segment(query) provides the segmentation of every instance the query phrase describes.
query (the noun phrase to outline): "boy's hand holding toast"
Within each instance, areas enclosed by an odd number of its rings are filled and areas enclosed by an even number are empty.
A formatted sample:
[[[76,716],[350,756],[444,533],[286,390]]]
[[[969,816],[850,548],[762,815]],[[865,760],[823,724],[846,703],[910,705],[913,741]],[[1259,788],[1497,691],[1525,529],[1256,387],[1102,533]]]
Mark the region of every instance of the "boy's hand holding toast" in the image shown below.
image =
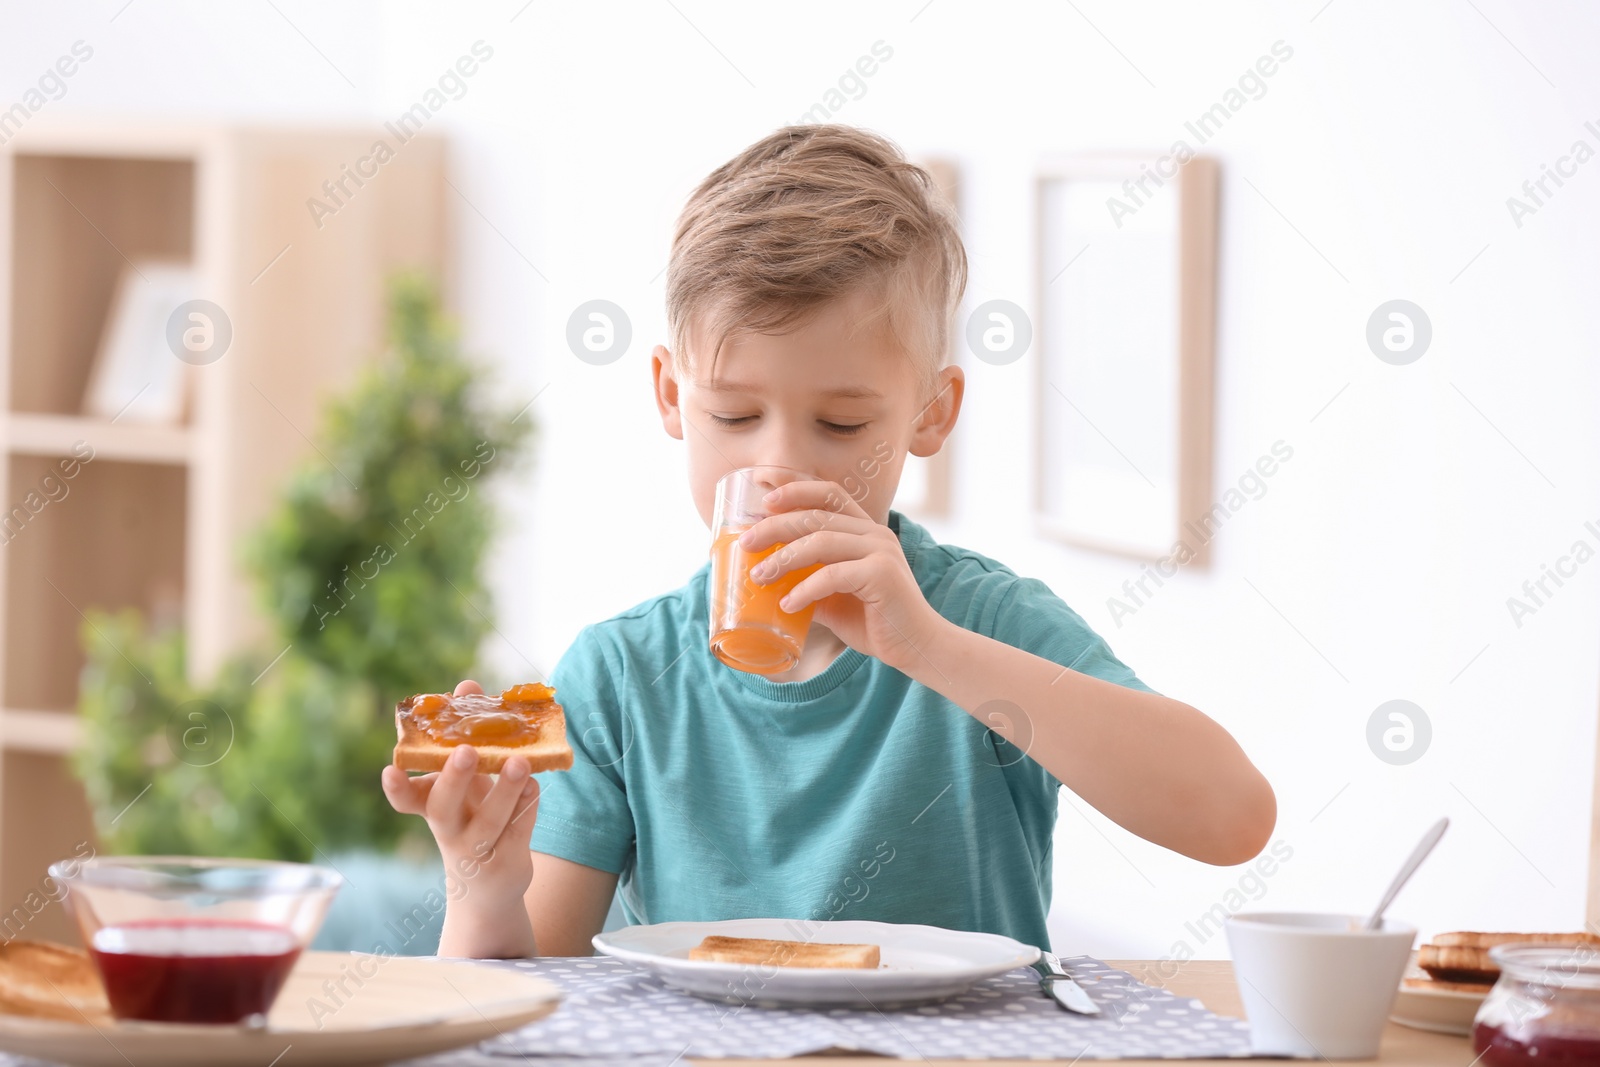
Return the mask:
[[[450,695],[420,694],[400,703],[396,717],[399,738],[394,763],[383,768],[381,785],[395,810],[424,817],[440,849],[448,881],[464,889],[451,895],[441,945],[460,943],[503,945],[500,955],[533,955],[533,936],[520,903],[532,880],[532,855],[529,844],[537,813],[539,787],[533,771],[570,768],[573,756],[565,741],[564,717],[548,686],[515,686],[498,699],[486,697],[478,683],[466,679]],[[428,770],[411,778],[407,770]]]
[[[386,797],[397,811],[423,816],[436,840],[448,872],[468,882],[467,897],[481,895],[501,904],[519,899],[531,880],[532,866],[528,844],[537,813],[538,781],[532,777],[528,760],[515,754],[504,761],[497,780],[479,772],[479,754],[471,744],[456,745],[440,769],[413,778],[393,763],[382,770],[382,783]],[[477,682],[466,680],[455,687],[455,696],[483,693]]]
[[[799,582],[780,605],[790,613],[816,602],[814,619],[855,650],[906,672],[920,659],[933,634],[945,621],[929,604],[919,588],[894,531],[875,520],[836,482],[796,481],[778,487],[764,499],[777,513],[756,523],[740,537],[741,546],[753,552],[779,543],[785,546],[751,570],[752,581],[766,585],[789,572],[817,565],[817,570]]]

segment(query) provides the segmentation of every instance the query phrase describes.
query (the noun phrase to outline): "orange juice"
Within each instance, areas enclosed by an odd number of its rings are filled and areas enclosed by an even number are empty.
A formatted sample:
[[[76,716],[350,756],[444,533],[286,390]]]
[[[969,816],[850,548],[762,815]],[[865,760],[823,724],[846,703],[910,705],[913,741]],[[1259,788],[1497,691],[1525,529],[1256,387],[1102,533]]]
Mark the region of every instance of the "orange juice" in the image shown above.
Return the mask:
[[[794,613],[783,611],[778,602],[821,565],[812,565],[785,574],[769,584],[754,583],[749,576],[750,568],[784,547],[781,543],[754,552],[738,546],[738,539],[746,528],[730,528],[719,531],[711,550],[710,601],[711,647],[715,655],[730,667],[752,673],[771,674],[789,670],[797,664],[812,619],[814,604]]]

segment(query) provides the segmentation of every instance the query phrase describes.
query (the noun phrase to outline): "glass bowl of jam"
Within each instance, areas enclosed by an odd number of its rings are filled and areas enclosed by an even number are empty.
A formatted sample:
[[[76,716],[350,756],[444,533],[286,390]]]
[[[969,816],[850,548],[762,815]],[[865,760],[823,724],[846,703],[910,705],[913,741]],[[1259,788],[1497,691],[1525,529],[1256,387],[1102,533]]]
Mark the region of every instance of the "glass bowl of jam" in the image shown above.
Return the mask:
[[[258,1024],[263,1021],[300,954],[315,935],[344,879],[334,870],[299,863],[176,856],[68,859],[51,865],[48,872],[65,888],[65,903],[100,974],[113,1014],[120,1019],[175,1023]]]
[[[1522,943],[1491,947],[1489,957],[1500,968],[1500,976],[1474,1018],[1473,1049],[1483,1067],[1553,1067],[1600,1064],[1600,950],[1593,946]]]

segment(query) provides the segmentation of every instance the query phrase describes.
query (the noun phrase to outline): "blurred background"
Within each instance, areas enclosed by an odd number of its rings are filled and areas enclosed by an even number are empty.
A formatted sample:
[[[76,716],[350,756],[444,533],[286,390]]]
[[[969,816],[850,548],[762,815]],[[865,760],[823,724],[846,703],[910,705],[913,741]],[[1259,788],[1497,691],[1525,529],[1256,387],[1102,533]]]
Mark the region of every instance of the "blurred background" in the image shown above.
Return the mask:
[[[1600,277],[1600,86],[1591,55],[1600,16],[1590,5],[1457,0],[1396,5],[1350,0],[1231,4],[818,3],[796,10],[708,2],[411,4],[109,2],[11,8],[0,44],[0,392],[5,461],[0,745],[0,924],[7,936],[73,937],[43,878],[45,863],[78,850],[229,851],[336,862],[353,884],[321,943],[431,952],[442,905],[432,845],[387,813],[378,785],[395,697],[473,672],[491,688],[546,675],[579,628],[683,582],[705,557],[706,534],[685,492],[680,447],[662,434],[647,387],[650,346],[666,340],[662,281],[676,212],[703,175],[776,126],[836,121],[875,129],[948,175],[972,265],[957,353],[970,382],[961,426],[909,512],[945,539],[1048,582],[1146,682],[1223,722],[1278,789],[1272,864],[1212,869],[1142,842],[1064,791],[1055,847],[1054,947],[1112,958],[1226,955],[1219,918],[1244,908],[1365,910],[1430,822],[1451,816],[1447,838],[1391,911],[1423,929],[1571,929],[1600,917],[1592,868],[1600,635],[1600,369],[1593,299]],[[1206,508],[1236,490],[1200,564],[1139,588],[1150,561],[1059,537],[1036,514],[1044,429],[1079,422],[1138,457],[1140,397],[1107,411],[1053,404],[1038,345],[1000,362],[965,339],[971,315],[994,300],[1039,321],[1057,267],[1094,274],[1043,242],[1036,192],[1044,170],[1092,153],[1154,162],[1181,140],[1217,164]],[[1369,342],[1369,323],[1396,299],[1427,319],[1426,349],[1400,362]],[[590,301],[609,301],[628,338],[602,360],[568,340]],[[1200,142],[1189,126],[1221,102],[1227,117]]]

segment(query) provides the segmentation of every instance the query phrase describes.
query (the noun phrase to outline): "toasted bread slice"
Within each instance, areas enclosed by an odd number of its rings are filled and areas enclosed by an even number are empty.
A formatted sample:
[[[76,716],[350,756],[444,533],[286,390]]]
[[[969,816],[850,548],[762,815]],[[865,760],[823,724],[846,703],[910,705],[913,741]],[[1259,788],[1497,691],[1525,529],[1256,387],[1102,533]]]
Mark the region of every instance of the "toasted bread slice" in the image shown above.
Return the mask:
[[[14,939],[0,945],[0,1011],[4,1014],[96,1025],[112,1021],[110,1008],[97,970],[86,951],[49,942]]]
[[[394,750],[394,764],[406,771],[441,771],[457,746],[468,743],[478,752],[477,774],[499,773],[510,756],[520,756],[527,760],[533,772],[571,769],[574,755],[566,739],[564,709],[554,701],[554,689],[545,685],[527,684],[512,687],[498,696],[486,695],[417,694],[396,705],[397,744]]]
[[[1493,984],[1499,976],[1499,967],[1489,958],[1489,949],[1498,945],[1521,943],[1600,946],[1600,936],[1588,932],[1566,933],[1490,933],[1466,931],[1441,934],[1418,948],[1417,965],[1433,979],[1442,982],[1484,985]]]
[[[873,944],[839,944],[770,939],[742,938],[713,935],[704,938],[700,944],[689,951],[689,959],[717,962],[788,967],[874,969],[880,965],[880,946]]]

